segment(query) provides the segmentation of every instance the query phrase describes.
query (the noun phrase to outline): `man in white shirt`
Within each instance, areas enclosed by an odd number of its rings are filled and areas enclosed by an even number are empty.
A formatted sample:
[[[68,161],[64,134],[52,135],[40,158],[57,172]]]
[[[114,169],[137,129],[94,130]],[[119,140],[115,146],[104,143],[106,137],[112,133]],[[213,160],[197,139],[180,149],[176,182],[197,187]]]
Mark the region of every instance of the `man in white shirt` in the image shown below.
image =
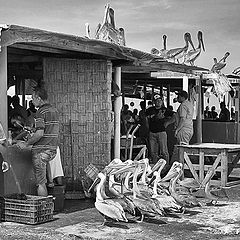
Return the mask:
[[[177,100],[180,104],[176,113],[171,119],[164,123],[166,128],[169,124],[175,123],[175,136],[177,140],[177,145],[188,145],[193,135],[193,119],[194,107],[191,101],[188,100],[188,92],[182,90],[177,93]],[[178,160],[178,152],[176,147],[175,145],[173,152],[172,157],[170,162],[172,163],[177,160]]]
[[[177,139],[177,144],[189,144],[190,141],[193,135],[193,115],[194,109],[193,105],[188,99],[188,93],[185,91],[179,91],[177,95],[177,100],[180,104],[180,105],[175,116],[175,125],[176,127],[175,132],[175,136]]]

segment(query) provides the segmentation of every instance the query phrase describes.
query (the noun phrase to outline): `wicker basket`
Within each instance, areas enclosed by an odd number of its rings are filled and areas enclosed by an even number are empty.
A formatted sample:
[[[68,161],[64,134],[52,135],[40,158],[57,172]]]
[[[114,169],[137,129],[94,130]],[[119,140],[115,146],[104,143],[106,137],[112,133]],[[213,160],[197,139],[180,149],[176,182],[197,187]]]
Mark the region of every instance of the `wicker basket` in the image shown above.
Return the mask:
[[[7,221],[23,223],[28,224],[37,224],[47,222],[53,220],[53,213],[54,207],[53,196],[44,197],[29,195],[27,195],[27,200],[22,200],[6,198],[2,198],[1,201],[1,208],[2,212],[1,217],[2,221]]]

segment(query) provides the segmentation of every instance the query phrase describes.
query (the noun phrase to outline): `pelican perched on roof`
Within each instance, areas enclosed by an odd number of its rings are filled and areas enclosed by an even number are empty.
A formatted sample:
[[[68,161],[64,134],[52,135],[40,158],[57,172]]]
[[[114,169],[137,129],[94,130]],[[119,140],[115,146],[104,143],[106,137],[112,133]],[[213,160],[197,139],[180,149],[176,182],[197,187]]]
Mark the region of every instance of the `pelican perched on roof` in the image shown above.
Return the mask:
[[[165,35],[163,35],[163,49],[159,50],[156,48],[152,48],[151,50],[151,54],[154,54],[155,55],[164,57],[164,55],[167,51],[166,46],[166,42],[167,36]]]
[[[216,58],[212,59],[214,60],[214,64],[211,69],[212,73],[213,72],[219,73],[226,65],[226,58],[231,54],[228,52],[226,52],[223,58],[218,61],[217,60]]]
[[[189,46],[189,42],[194,50],[195,50],[195,48],[192,41],[191,36],[191,34],[187,32],[187,33],[184,34],[185,46],[183,47],[171,49],[167,51],[164,55],[164,59],[170,60],[174,60],[175,63],[177,59],[178,63],[180,58],[181,59],[187,51]]]
[[[193,66],[194,66],[194,63],[196,59],[200,56],[201,50],[205,51],[205,49],[203,39],[203,35],[201,31],[198,31],[198,36],[197,34],[198,42],[198,46],[195,50],[193,49],[187,52],[184,57],[184,62],[183,62],[184,64],[189,63]]]
[[[232,73],[236,75],[240,75],[240,67],[235,68],[232,72]]]
[[[90,39],[91,38],[90,35],[90,27],[89,23],[85,23],[85,33],[86,33],[85,37]]]

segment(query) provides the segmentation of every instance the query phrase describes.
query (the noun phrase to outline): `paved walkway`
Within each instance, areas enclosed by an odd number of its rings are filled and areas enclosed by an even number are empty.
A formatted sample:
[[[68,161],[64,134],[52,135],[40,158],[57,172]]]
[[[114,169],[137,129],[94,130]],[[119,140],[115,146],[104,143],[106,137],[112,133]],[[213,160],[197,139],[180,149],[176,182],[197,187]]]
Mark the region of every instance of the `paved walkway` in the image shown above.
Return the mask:
[[[68,200],[65,204],[65,209],[62,213],[54,214],[54,221],[49,222],[37,225],[29,225],[7,222],[0,223],[0,240],[15,240],[22,239],[26,240],[30,239],[39,240],[52,240],[95,239],[103,239],[108,240],[112,239],[121,240],[142,239],[146,240],[151,239],[178,240],[203,239],[216,240],[214,239],[233,240],[239,240],[240,224],[240,202],[235,201],[227,202],[219,202],[217,206],[207,206],[192,209],[181,215],[161,218],[152,220],[147,220],[142,223],[116,223],[109,226],[101,226],[103,219],[94,207],[93,202],[89,200]]]

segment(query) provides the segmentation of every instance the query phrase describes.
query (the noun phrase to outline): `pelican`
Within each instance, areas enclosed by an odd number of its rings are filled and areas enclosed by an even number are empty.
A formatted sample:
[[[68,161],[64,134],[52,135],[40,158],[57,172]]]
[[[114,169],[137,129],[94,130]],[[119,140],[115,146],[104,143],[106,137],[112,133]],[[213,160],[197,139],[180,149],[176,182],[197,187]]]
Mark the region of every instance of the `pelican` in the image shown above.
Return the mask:
[[[156,181],[155,179],[153,190],[154,194],[152,196],[153,199],[156,199],[163,208],[165,211],[169,212],[184,212],[184,208],[179,204],[176,201],[173,197],[165,194],[158,194],[157,189],[157,185],[160,180],[160,176],[159,172],[155,171],[154,174],[156,177]],[[175,175],[177,175],[178,174],[175,168]],[[163,169],[164,166],[162,167],[160,167],[160,172],[162,168]]]
[[[193,67],[194,65],[194,63],[196,59],[200,56],[201,50],[205,51],[205,49],[203,41],[203,36],[201,35],[203,35],[201,31],[198,31],[198,36],[197,34],[198,42],[198,46],[194,51],[193,49],[187,52],[184,57],[184,63],[183,61],[184,65],[186,63],[190,63]]]
[[[116,199],[104,199],[101,193],[103,192],[103,187],[106,181],[106,175],[101,172],[98,175],[99,180],[100,178],[100,183],[98,183],[96,193],[96,199],[95,206],[98,211],[104,216],[104,219],[103,226],[107,220],[106,221],[106,217],[117,221],[121,221],[128,222],[128,220],[126,217],[123,207],[117,201],[113,201]]]
[[[85,23],[85,30],[86,34],[85,37],[89,39],[91,38],[90,35],[90,27],[89,23]]]
[[[182,180],[178,180],[178,184],[183,187],[189,190],[191,194],[195,189],[195,191],[199,189],[200,189],[201,185],[198,181],[193,178],[185,178]]]
[[[192,41],[191,36],[191,34],[187,32],[187,33],[184,34],[185,46],[180,48],[171,49],[167,51],[164,55],[164,59],[170,60],[173,59],[175,63],[177,59],[178,62],[179,64],[179,59],[182,58],[187,51],[189,46],[189,42],[194,50],[195,50],[195,48]]]
[[[232,72],[234,74],[239,75],[240,73],[240,67],[235,68]]]
[[[142,214],[141,221],[142,222],[145,216],[151,217],[155,217],[157,215],[163,216],[164,214],[164,210],[158,205],[149,197],[143,196],[140,191],[137,184],[137,177],[139,173],[140,170],[141,172],[141,164],[137,162],[129,166],[118,171],[116,172],[118,173],[123,172],[129,170],[129,171],[133,171],[133,183],[132,194],[128,194],[125,196],[133,202],[133,203],[141,213]]]
[[[159,55],[164,57],[165,53],[166,55],[167,50],[166,46],[167,36],[165,35],[163,35],[163,49],[161,49]]]
[[[177,167],[176,170],[178,173],[174,178],[170,180],[170,184],[169,189],[171,196],[180,204],[185,207],[189,207],[202,206],[202,205],[195,197],[190,194],[185,194],[177,193],[176,190],[176,183],[180,177],[182,175],[183,171],[181,168]]]
[[[214,192],[210,190],[210,181],[213,176],[214,176],[215,172],[216,171],[212,171],[212,173],[209,180],[206,184],[204,189],[206,198],[210,200],[210,204],[215,205],[216,205],[218,200],[223,198],[227,198],[228,200],[228,197],[225,191],[226,190],[221,189],[223,194],[223,196],[218,195],[214,193]]]
[[[228,52],[226,52],[223,58],[218,61],[216,60],[218,59],[214,58],[214,65],[212,67],[211,71],[213,72],[220,73],[220,69],[221,71],[226,65],[226,58],[231,54]]]
[[[164,57],[167,51],[166,48],[166,42],[167,36],[165,35],[163,35],[163,49],[159,50],[156,48],[152,48],[151,50],[151,54],[153,54],[159,56]]]

